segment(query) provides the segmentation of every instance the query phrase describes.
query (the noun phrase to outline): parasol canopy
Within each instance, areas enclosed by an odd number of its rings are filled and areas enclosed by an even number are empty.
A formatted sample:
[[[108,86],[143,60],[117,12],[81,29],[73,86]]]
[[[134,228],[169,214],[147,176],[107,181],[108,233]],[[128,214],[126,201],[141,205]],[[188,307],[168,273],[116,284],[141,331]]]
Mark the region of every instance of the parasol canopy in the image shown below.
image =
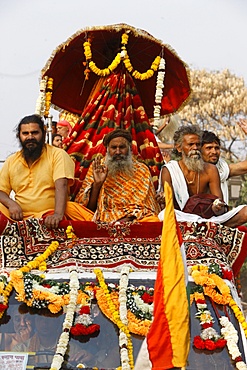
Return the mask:
[[[53,107],[70,112],[74,114],[81,115],[89,100],[91,93],[98,81],[103,75],[99,76],[95,71],[105,69],[112,72],[117,63],[117,55],[121,52],[121,59],[118,65],[118,70],[127,66],[133,78],[148,118],[154,117],[155,96],[158,64],[152,71],[152,66],[157,57],[161,57],[165,59],[164,78],[164,84],[160,106],[160,116],[171,114],[177,111],[190,95],[189,72],[187,66],[170,46],[155,38],[145,31],[123,24],[93,27],[80,30],[56,48],[47,62],[41,73],[42,79],[47,78],[52,79],[51,96],[50,102]],[[89,66],[90,61],[94,66],[93,70]],[[127,35],[127,40],[123,40],[123,34]],[[85,42],[90,45],[85,46]]]

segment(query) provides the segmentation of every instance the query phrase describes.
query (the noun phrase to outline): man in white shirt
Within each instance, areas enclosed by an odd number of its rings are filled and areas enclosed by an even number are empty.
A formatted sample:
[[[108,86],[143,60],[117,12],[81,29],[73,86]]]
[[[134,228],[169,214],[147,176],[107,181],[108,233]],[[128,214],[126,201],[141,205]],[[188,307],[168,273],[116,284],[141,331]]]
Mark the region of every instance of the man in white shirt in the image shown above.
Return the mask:
[[[220,139],[213,132],[207,131],[203,131],[201,146],[201,151],[203,160],[208,163],[214,164],[218,169],[220,175],[221,185],[224,201],[228,204],[229,199],[228,192],[228,180],[230,177],[242,175],[247,173],[247,160],[235,163],[228,164],[224,159],[220,158],[220,148],[221,150]]]

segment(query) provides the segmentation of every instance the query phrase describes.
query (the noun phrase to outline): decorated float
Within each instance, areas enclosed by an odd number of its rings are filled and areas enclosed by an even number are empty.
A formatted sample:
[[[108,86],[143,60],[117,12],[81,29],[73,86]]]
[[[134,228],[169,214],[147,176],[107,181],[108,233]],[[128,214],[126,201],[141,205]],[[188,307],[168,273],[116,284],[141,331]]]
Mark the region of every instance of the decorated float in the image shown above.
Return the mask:
[[[240,293],[235,280],[246,257],[246,233],[240,229],[232,229],[213,223],[175,223],[172,201],[164,223],[117,222],[113,223],[62,221],[57,230],[48,230],[41,219],[31,219],[15,223],[2,218],[0,222],[1,227],[0,318],[0,369],[8,369],[15,363],[15,368],[52,369],[134,369],[144,338],[148,336],[150,355],[155,344],[166,357],[166,364],[189,369],[246,369],[246,344],[247,326],[241,305]],[[125,24],[88,28],[79,31],[55,49],[41,73],[40,92],[35,111],[47,120],[48,135],[51,129],[51,107],[60,111],[60,119],[67,119],[74,128],[63,146],[76,162],[75,179],[70,198],[75,197],[91,162],[97,154],[106,154],[102,141],[105,134],[117,127],[124,128],[132,133],[132,153],[149,166],[156,188],[163,160],[154,134],[165,118],[175,113],[186,103],[191,94],[189,69],[172,48],[144,31]],[[189,351],[186,364],[178,366],[175,358],[182,345],[185,355]],[[187,288],[186,306],[181,307],[182,288]],[[161,315],[165,316],[166,326],[162,326]],[[186,337],[187,343],[179,342],[180,337]],[[164,304],[159,312],[157,308],[161,300]],[[182,259],[181,247],[187,257]]]

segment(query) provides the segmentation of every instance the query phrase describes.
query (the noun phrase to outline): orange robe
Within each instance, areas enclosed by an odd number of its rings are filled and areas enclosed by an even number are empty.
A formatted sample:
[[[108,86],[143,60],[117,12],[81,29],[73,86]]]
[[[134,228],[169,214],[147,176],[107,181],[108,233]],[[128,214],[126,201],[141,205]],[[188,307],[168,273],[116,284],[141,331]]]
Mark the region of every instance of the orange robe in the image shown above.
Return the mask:
[[[150,172],[148,167],[143,163],[139,162],[133,158],[133,174],[130,175],[123,172],[119,172],[116,177],[108,175],[100,191],[97,208],[94,218],[95,221],[110,222],[116,221],[126,217],[133,217],[138,221],[159,221],[157,214],[161,211],[160,210],[155,198],[155,191]],[[91,187],[94,182],[92,164],[88,171],[87,175],[82,184],[82,186],[76,197],[76,202],[84,206],[88,204]]]

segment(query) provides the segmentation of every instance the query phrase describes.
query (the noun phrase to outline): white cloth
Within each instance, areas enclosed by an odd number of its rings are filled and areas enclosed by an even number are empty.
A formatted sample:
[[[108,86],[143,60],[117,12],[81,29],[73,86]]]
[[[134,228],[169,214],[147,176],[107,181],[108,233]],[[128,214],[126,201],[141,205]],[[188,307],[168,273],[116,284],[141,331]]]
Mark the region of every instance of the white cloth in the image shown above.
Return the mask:
[[[227,163],[224,159],[219,158],[219,160],[216,165],[217,168],[219,172],[221,184],[222,194],[223,192],[223,197],[224,201],[228,204],[229,200],[228,181],[227,181],[229,177],[230,171],[229,165]]]
[[[200,223],[205,222],[224,223],[230,219],[240,211],[245,205],[241,205],[219,216],[214,216],[209,219],[202,218],[202,217],[195,214],[186,213],[181,211],[184,207],[186,203],[189,198],[188,188],[182,171],[177,161],[173,160],[168,163],[165,166],[168,170],[170,174],[171,178],[174,195],[177,202],[181,210],[175,210],[177,221],[180,222],[184,221],[191,222],[196,222]],[[158,215],[161,222],[164,218],[164,209]]]

